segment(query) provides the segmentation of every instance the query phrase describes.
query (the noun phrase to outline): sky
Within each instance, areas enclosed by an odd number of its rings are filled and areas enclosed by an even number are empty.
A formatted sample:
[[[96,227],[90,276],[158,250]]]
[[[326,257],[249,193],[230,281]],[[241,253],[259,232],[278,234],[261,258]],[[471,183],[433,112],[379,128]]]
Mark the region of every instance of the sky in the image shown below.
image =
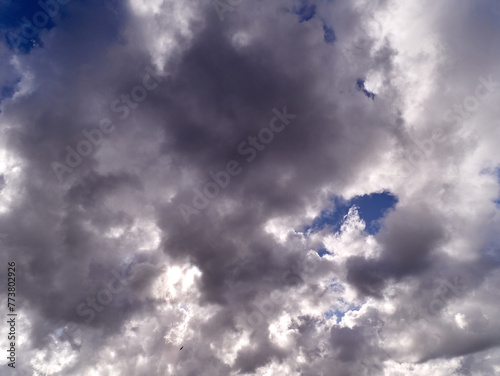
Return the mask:
[[[194,376],[278,375],[309,376],[479,376],[500,374],[500,166],[498,108],[500,96],[500,5],[498,1],[410,0],[182,0],[0,0],[0,261],[4,285],[1,289],[0,374],[30,376]],[[7,270],[15,262],[15,340],[9,340]]]

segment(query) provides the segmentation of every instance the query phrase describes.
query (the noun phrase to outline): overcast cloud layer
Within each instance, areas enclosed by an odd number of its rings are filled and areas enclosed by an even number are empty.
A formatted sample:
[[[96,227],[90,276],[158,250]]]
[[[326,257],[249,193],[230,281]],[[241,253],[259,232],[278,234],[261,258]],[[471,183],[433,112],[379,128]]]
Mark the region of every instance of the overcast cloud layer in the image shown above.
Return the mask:
[[[500,5],[494,0],[459,2],[452,0],[302,1],[209,0],[49,1],[51,8],[41,1],[51,19],[33,33],[22,19],[42,25],[41,6],[30,1],[29,12],[1,25],[0,87],[0,266],[6,273],[8,261],[17,262],[17,369],[8,368],[6,356],[0,357],[1,375],[97,375],[101,376],[202,375],[401,376],[500,375],[500,251],[500,128],[498,124],[500,91]],[[384,214],[379,231],[371,235],[354,205],[338,226],[309,227],[322,213],[335,211],[334,196],[344,199],[390,191],[398,203]],[[7,324],[2,325],[1,345],[7,350]],[[7,286],[0,288],[1,306],[7,307]],[[7,0],[0,3],[10,13],[15,3]]]

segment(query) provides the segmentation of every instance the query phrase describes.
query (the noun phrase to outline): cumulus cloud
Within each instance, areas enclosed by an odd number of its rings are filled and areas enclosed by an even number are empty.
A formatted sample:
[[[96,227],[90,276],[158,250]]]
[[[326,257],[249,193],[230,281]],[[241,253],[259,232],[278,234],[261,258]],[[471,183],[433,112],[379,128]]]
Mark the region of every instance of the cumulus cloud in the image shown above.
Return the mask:
[[[315,1],[311,0],[235,1],[41,1],[38,5],[3,1],[8,17],[2,18],[0,55],[0,259],[3,266],[15,261],[17,326],[15,373],[39,375],[423,375],[494,375],[500,368],[498,309],[500,161],[497,118],[500,81],[496,44],[499,34],[500,7],[493,1],[458,4],[452,1]],[[376,228],[368,222],[366,199],[378,200],[385,195],[398,198],[376,217]],[[6,286],[1,293],[4,308],[8,299]]]

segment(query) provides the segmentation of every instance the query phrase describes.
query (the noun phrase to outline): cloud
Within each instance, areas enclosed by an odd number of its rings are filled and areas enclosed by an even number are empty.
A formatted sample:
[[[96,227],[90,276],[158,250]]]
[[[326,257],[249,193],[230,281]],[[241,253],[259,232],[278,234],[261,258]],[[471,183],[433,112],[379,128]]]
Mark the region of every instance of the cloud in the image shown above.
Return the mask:
[[[1,263],[15,261],[18,266],[16,299],[20,337],[16,343],[18,372],[39,375],[149,375],[153,374],[264,375],[376,374],[407,375],[493,374],[500,366],[498,348],[500,332],[495,320],[498,306],[499,193],[497,108],[499,71],[496,57],[490,53],[500,31],[493,1],[470,4],[379,1],[375,2],[315,1],[229,2],[222,21],[212,1],[132,1],[127,2],[67,1],[48,25],[39,29],[34,46],[16,51],[8,43],[7,33],[22,33],[22,17],[32,17],[35,9],[19,4],[19,20],[2,24],[0,86],[9,88],[0,99],[0,229]],[[115,127],[61,180],[54,171],[53,162],[67,163],[68,146],[76,151],[90,130],[101,130],[103,118]],[[378,197],[382,192],[391,193],[390,209],[373,215],[362,197]],[[219,180],[219,190],[202,209],[194,207],[194,196]],[[242,170],[224,186],[220,171],[228,171],[228,161],[237,161]],[[188,205],[198,212],[187,217],[180,206]],[[297,115],[287,123],[276,112]],[[147,75],[159,85],[149,91]],[[285,123],[283,132],[272,129]]]

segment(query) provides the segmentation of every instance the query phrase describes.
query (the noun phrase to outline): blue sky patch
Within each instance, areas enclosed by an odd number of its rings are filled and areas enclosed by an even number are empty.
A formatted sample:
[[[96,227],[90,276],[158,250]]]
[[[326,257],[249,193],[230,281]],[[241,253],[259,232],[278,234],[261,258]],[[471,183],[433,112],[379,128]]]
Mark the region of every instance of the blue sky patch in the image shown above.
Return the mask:
[[[299,17],[299,23],[307,21],[311,19],[315,16],[316,12],[316,7],[314,4],[310,5],[308,0],[300,0],[300,5],[299,7],[295,9],[295,13],[300,16]]]
[[[334,317],[332,316],[336,316],[336,322],[338,325],[342,319],[342,317],[346,314],[344,313],[343,313],[338,310],[334,310],[332,309],[325,313],[325,318],[328,320],[332,318]]]
[[[361,79],[358,79],[356,83],[359,90],[361,90],[367,97],[372,99],[373,101],[375,97],[375,94],[369,91],[365,88],[365,81]]]
[[[357,206],[360,218],[366,223],[365,231],[373,236],[380,230],[381,224],[380,220],[388,210],[394,208],[398,201],[396,197],[389,192],[385,191],[381,193],[373,193],[369,195],[357,196],[352,199],[347,201],[342,198],[337,196],[332,199],[332,208],[328,208],[322,211],[320,215],[314,219],[311,225],[306,227],[304,231],[309,231],[316,232],[321,230],[326,226],[330,226],[333,232],[338,232],[343,222],[344,217],[352,206]]]
[[[335,315],[336,319],[336,323],[339,324],[347,312],[352,311],[359,311],[361,308],[361,306],[354,306],[347,309],[343,312],[339,309],[331,309],[324,314],[327,320],[332,319]],[[338,301],[343,302],[343,298]]]
[[[303,22],[308,21],[316,16],[316,5],[309,3],[309,0],[299,0],[299,6],[294,7],[294,13],[299,16],[299,23]],[[329,44],[333,44],[336,40],[336,35],[333,28],[326,23],[322,18],[319,18],[323,21],[324,41]]]
[[[33,15],[37,12],[43,10],[37,3],[37,1],[28,0],[10,1],[0,1],[0,27],[3,29],[16,29],[21,27],[24,22],[22,17],[25,17],[29,22],[33,22]]]
[[[317,252],[320,257],[322,257],[327,254],[330,255],[332,254],[325,249],[326,248],[322,248],[317,251]]]
[[[494,169],[490,168],[486,168],[480,171],[480,175],[485,175],[496,176],[497,180],[497,181],[500,185],[500,167],[498,167]],[[496,204],[496,206],[500,208],[500,194],[498,198],[498,199],[493,202]]]
[[[12,97],[15,91],[15,88],[11,86],[4,86],[0,88],[0,104],[3,99],[10,98]]]
[[[20,1],[0,1],[0,32],[6,44],[9,48],[17,53],[28,53],[36,46],[41,47],[43,45],[39,37],[40,31],[44,29],[50,30],[55,24],[51,16],[35,1],[22,0]],[[62,7],[56,1],[58,13]],[[48,11],[53,13],[53,9],[49,7]],[[46,1],[41,3],[46,7]]]
[[[333,28],[330,27],[325,24],[323,24],[324,35],[324,39],[326,43],[328,43],[332,44],[335,42],[336,38],[336,36]]]

